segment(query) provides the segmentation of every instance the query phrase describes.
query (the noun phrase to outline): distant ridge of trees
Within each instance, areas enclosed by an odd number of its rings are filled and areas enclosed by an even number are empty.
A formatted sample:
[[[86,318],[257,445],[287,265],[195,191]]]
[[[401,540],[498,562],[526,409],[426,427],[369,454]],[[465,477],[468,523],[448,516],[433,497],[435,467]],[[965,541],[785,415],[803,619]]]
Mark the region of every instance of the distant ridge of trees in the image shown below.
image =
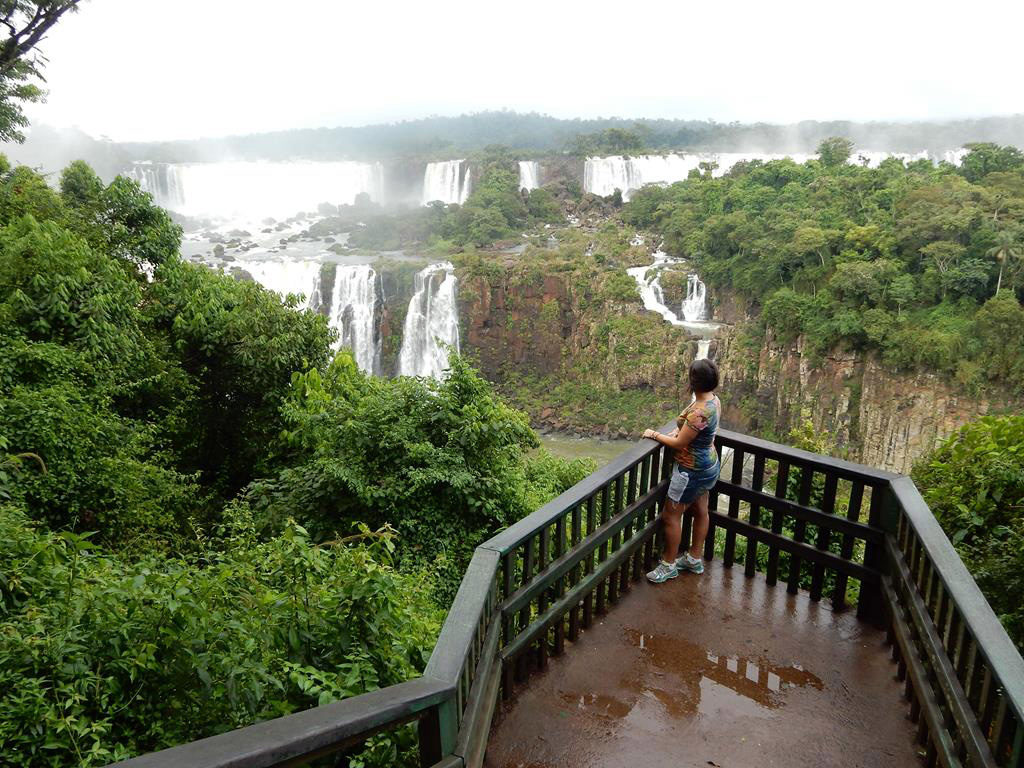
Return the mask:
[[[624,138],[622,145],[635,151],[706,150],[720,151],[813,152],[818,143],[830,136],[847,136],[858,148],[897,151],[947,150],[975,141],[1024,147],[1024,115],[941,121],[887,122],[807,121],[791,124],[747,123],[722,123],[711,120],[682,120],[625,118],[561,119],[536,113],[492,111],[449,117],[440,116],[369,126],[301,129],[216,138],[162,142],[111,143],[76,134],[76,156],[94,162],[102,173],[110,167],[138,160],[166,162],[207,161],[224,158],[281,160],[299,158],[315,160],[453,157],[495,145],[504,145],[526,156],[566,152],[579,154],[589,147],[601,147],[608,142],[590,140],[615,134]],[[54,129],[41,126],[33,130],[23,151],[7,151],[18,160],[38,163],[44,144],[49,152],[59,152]]]

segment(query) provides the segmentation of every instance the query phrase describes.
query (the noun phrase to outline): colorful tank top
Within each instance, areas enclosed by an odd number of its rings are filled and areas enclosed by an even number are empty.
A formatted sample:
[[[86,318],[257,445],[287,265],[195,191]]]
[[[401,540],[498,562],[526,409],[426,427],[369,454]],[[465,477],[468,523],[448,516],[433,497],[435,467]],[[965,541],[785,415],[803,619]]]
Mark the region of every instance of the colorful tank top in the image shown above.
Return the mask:
[[[689,445],[675,450],[675,459],[681,467],[696,470],[704,470],[713,467],[718,459],[714,447],[714,439],[719,423],[721,404],[717,395],[703,403],[693,402],[681,413],[677,420],[679,430],[692,429],[698,432]]]

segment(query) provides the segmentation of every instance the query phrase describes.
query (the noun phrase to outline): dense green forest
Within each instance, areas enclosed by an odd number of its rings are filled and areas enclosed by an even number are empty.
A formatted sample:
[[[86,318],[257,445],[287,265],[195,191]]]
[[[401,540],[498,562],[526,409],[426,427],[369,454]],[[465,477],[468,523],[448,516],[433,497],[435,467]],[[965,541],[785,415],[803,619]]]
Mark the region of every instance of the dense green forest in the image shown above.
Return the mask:
[[[332,334],[322,316],[301,311],[261,288],[180,260],[178,229],[135,183],[121,178],[106,186],[81,162],[66,169],[55,192],[32,170],[0,163],[0,536],[0,738],[10,765],[96,765],[404,680],[421,669],[474,544],[579,480],[591,467],[534,451],[536,439],[524,415],[505,406],[481,377],[456,356],[446,381],[372,379],[360,373],[347,352],[331,359]],[[391,765],[412,737],[404,731],[373,744],[376,765]]]
[[[1024,288],[1024,156],[1016,148],[974,143],[960,168],[921,160],[907,165],[897,159],[886,160],[876,169],[845,163],[852,145],[838,138],[822,146],[821,159],[798,164],[788,160],[740,163],[720,180],[705,175],[665,188],[650,187],[638,193],[622,213],[626,223],[663,234],[668,251],[693,261],[707,284],[739,294],[761,309],[764,326],[783,341],[803,337],[807,354],[819,357],[838,347],[876,349],[892,369],[937,371],[954,377],[971,393],[989,384],[1024,388],[1024,313],[1017,296]]]

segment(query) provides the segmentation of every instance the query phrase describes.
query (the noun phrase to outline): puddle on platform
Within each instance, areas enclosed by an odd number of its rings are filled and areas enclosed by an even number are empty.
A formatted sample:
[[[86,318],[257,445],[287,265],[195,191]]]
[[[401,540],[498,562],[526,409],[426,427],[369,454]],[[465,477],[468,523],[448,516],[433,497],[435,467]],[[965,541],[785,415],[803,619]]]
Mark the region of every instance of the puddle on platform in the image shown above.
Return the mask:
[[[569,709],[583,710],[594,716],[615,719],[620,719],[628,715],[631,709],[629,704],[613,697],[593,693],[580,695],[561,692],[560,697]]]
[[[796,663],[787,666],[775,665],[761,659],[717,655],[683,638],[625,630],[631,644],[640,651],[640,657],[612,687],[614,695],[562,691],[560,696],[567,709],[601,720],[649,720],[653,717],[677,720],[699,717],[767,718],[784,703],[787,690],[808,687],[823,691],[822,681]]]

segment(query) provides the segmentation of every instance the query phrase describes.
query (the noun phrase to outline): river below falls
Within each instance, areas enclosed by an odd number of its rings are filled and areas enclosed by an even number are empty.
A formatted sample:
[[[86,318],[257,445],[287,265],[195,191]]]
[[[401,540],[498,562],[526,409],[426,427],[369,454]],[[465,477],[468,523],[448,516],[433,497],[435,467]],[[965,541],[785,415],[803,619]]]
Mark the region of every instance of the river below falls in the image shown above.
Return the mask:
[[[603,466],[629,448],[635,445],[635,441],[618,439],[614,440],[580,437],[568,434],[552,433],[539,433],[538,437],[543,448],[558,456],[570,459],[583,458],[593,458],[599,467]]]

